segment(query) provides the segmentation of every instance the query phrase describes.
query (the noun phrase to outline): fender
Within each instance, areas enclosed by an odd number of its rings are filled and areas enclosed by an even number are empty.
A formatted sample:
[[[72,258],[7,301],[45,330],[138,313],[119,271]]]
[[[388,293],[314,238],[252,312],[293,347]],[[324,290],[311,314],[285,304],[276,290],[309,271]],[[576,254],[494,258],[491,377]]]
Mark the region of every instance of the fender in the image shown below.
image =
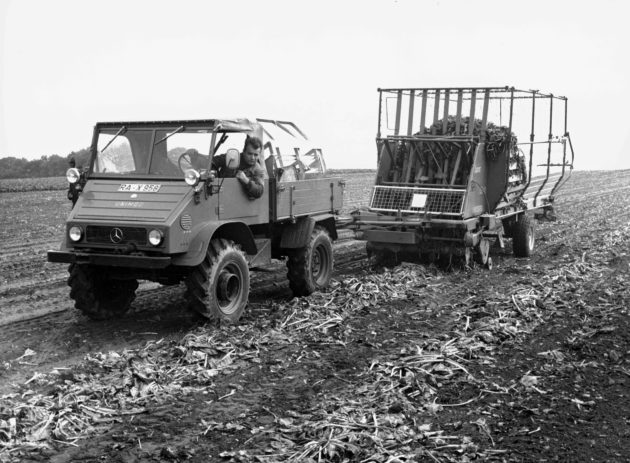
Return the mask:
[[[337,232],[335,216],[329,213],[319,214],[310,216],[315,220],[317,224],[325,228],[328,232],[332,240],[337,240],[338,236]]]
[[[309,241],[314,228],[317,223],[326,229],[333,240],[337,239],[337,234],[333,214],[321,214],[299,218],[296,223],[284,227],[281,238],[280,247],[286,249],[294,249],[303,247],[307,245]]]
[[[210,240],[218,238],[224,238],[233,241],[242,246],[243,250],[248,254],[253,255],[257,254],[257,247],[253,236],[248,226],[241,222],[220,223],[215,222],[202,224],[198,227],[193,228],[194,237],[191,241],[188,251],[184,254],[180,256],[173,257],[172,264],[179,266],[195,266],[200,264],[205,257]]]

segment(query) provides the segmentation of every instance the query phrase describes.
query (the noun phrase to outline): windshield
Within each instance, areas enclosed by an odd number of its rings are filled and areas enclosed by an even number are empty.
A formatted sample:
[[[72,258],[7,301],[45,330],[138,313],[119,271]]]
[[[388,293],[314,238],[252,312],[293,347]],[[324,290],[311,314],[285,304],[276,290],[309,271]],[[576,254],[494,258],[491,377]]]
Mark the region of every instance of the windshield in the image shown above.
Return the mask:
[[[191,167],[199,169],[209,168],[208,158],[212,136],[212,129],[185,129],[181,127],[176,127],[165,129],[127,128],[119,127],[111,129],[103,129],[98,133],[96,158],[93,165],[92,173],[120,176],[151,175],[182,178],[183,172]]]

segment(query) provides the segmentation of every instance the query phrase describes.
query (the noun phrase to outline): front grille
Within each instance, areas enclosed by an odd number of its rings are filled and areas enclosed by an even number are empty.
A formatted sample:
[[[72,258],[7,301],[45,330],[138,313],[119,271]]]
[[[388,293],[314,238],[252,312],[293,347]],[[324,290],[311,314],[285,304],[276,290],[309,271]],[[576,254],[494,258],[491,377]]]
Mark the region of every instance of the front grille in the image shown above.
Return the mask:
[[[133,243],[137,245],[147,245],[147,232],[145,228],[137,227],[122,227],[100,226],[86,226],[86,242],[91,243],[114,244],[126,244]],[[112,241],[112,236],[116,228],[122,232],[122,240],[118,241]]]
[[[370,205],[370,209],[377,211],[395,212],[441,214],[446,215],[460,215],[462,211],[464,198],[466,190],[461,189],[428,188],[384,186],[380,185],[374,187]]]

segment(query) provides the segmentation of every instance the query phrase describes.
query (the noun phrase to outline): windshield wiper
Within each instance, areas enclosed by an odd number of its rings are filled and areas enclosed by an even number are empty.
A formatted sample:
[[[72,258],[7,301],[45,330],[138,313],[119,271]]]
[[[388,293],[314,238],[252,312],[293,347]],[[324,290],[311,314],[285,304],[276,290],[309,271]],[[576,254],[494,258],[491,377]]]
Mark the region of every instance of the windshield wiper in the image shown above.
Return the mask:
[[[168,134],[153,144],[155,146],[162,142],[166,140],[171,136],[184,130],[185,127],[184,126],[180,126],[180,127],[176,129],[172,132]]]
[[[122,126],[114,136],[105,146],[100,152],[103,153],[113,142],[118,136],[126,132],[127,129],[126,126]]]
[[[221,145],[226,141],[228,137],[227,133],[223,133],[220,139],[216,145],[214,149],[214,153],[216,153]]]

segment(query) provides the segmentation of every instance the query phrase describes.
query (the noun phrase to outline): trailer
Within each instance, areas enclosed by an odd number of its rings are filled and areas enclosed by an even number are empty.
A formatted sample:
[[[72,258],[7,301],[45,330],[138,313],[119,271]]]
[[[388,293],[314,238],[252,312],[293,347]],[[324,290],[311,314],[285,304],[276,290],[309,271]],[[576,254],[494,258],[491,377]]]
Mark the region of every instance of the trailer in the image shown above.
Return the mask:
[[[573,168],[574,154],[567,123],[568,101],[566,97],[533,90],[522,90],[507,87],[397,88],[378,89],[379,105],[377,136],[377,172],[367,210],[355,211],[352,224],[359,238],[367,241],[367,252],[380,259],[409,254],[422,259],[451,261],[453,256],[464,256],[467,266],[475,262],[491,268],[490,246],[496,240],[503,247],[505,238],[512,238],[515,257],[529,257],[535,248],[535,217],[552,217],[554,197],[568,179]]]

